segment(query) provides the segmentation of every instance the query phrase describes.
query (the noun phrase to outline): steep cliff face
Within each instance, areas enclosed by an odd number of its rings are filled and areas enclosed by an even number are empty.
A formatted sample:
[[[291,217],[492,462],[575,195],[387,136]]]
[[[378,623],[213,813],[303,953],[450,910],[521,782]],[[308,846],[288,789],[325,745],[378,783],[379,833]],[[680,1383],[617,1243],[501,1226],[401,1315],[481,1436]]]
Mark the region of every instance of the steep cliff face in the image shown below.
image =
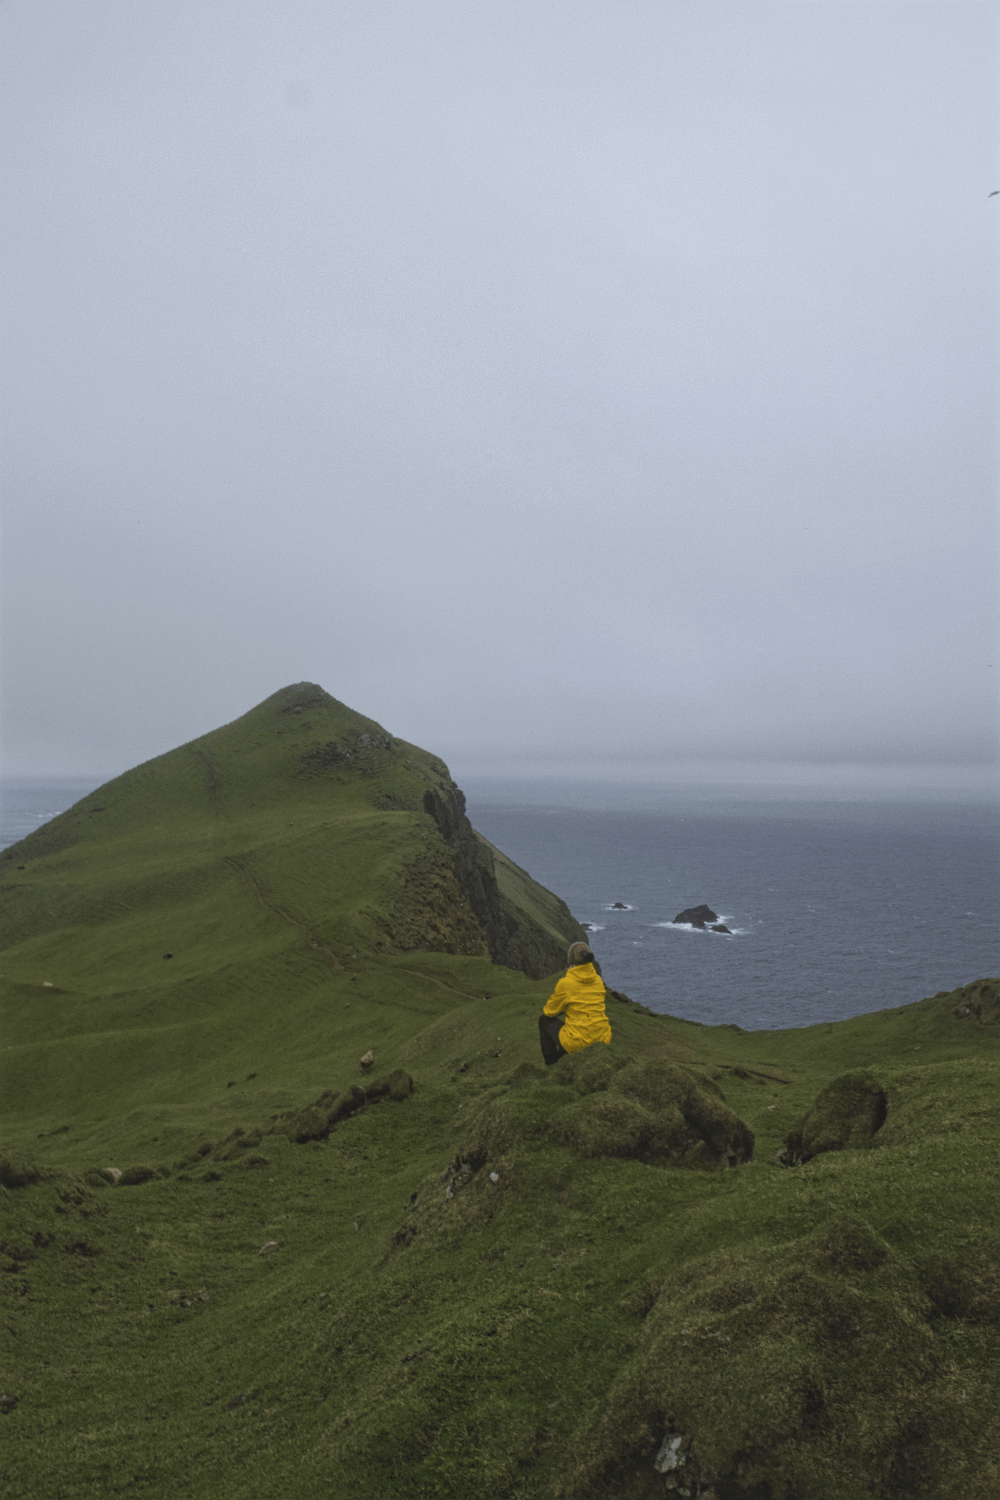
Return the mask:
[[[491,957],[485,932],[456,877],[453,853],[445,844],[435,841],[404,866],[397,878],[397,896],[384,915],[377,919],[376,950],[388,953],[423,951]]]
[[[513,904],[500,890],[492,848],[478,837],[467,816],[463,792],[451,780],[424,791],[423,810],[433,818],[444,841],[453,854],[456,881],[482,929],[493,962],[524,971],[531,978],[540,978],[565,966],[565,951],[570,942],[585,940],[585,933],[561,902],[565,916],[563,933],[548,931],[526,911]]]

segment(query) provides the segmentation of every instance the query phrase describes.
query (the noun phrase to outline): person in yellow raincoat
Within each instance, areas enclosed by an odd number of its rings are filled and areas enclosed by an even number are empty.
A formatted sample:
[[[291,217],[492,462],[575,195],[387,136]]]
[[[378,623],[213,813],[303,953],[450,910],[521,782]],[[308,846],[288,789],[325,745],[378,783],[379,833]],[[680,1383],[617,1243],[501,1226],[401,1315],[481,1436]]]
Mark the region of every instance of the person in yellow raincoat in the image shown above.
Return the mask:
[[[546,1066],[556,1064],[561,1057],[599,1042],[610,1044],[612,1034],[605,1008],[605,988],[595,956],[585,943],[578,942],[571,945],[567,953],[568,967],[565,976],[558,981],[539,1018],[539,1030],[542,1052]]]

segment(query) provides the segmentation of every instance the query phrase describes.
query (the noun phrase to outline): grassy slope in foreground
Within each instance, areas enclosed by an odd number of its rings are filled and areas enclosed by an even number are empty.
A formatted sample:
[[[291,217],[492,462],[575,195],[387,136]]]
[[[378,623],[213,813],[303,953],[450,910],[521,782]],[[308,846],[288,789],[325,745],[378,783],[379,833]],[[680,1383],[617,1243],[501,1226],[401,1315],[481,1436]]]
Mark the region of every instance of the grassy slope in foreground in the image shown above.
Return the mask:
[[[429,784],[401,791],[338,762],[274,788],[274,742],[261,733],[259,769],[239,764],[256,742],[210,743],[208,776],[191,747],[134,772],[134,816],[99,800],[20,845],[4,869],[13,929],[5,956],[5,1177],[0,1292],[4,1300],[0,1477],[11,1496],[616,1496],[667,1495],[673,1482],[704,1500],[848,1500],[997,1495],[998,1426],[997,1021],[1000,982],[819,1028],[765,1033],[703,1027],[613,1003],[614,1043],[547,1072],[538,1067],[534,1018],[551,985],[486,958],[437,818],[388,801],[446,785],[442,767],[404,747]],[[679,1076],[718,1088],[757,1135],[754,1162],[722,1173],[665,1166],[637,1131],[663,1086]],[[876,1135],[788,1170],[775,1161],[781,1142],[833,1077],[861,1070],[886,1099],[886,1122]],[[357,1112],[309,1139],[310,1104],[362,1083],[374,1097]],[[408,923],[434,921],[456,952],[406,951]],[[169,1172],[112,1189],[95,1169],[111,1165]],[[663,1476],[653,1463],[666,1433],[683,1435],[681,1467]],[[403,1070],[415,1083],[375,1102],[378,1086]],[[529,892],[537,924],[560,908]],[[362,1076],[357,1059],[372,1047],[377,1063]]]

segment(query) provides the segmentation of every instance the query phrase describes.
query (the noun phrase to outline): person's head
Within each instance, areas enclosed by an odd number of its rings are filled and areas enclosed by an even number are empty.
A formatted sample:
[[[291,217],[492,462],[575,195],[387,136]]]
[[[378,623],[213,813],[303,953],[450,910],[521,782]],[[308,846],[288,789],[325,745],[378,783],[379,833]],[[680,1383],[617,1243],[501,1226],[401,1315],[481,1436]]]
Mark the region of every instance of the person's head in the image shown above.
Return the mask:
[[[586,943],[577,942],[570,945],[567,953],[568,967],[576,966],[593,962],[595,956]]]

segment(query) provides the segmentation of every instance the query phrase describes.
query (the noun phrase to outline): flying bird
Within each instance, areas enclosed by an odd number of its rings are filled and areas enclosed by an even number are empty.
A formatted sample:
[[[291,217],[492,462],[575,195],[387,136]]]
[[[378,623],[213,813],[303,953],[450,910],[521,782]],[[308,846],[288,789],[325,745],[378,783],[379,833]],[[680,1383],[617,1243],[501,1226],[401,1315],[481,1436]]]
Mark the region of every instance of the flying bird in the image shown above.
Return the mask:
[[[995,196],[1000,195],[1000,190],[994,190],[987,196]]]

